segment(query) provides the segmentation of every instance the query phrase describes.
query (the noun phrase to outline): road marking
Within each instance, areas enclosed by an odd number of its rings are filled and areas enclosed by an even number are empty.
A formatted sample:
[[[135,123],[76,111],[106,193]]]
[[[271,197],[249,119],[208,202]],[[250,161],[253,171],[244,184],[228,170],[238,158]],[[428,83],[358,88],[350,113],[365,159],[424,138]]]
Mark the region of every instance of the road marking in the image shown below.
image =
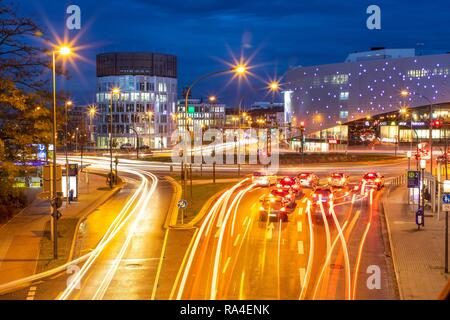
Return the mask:
[[[236,247],[238,243],[240,238],[240,234],[239,233],[236,237],[236,239],[233,245],[235,247]]]
[[[302,289],[303,288],[305,283],[305,278],[306,272],[305,268],[299,268],[300,280],[300,284]]]
[[[301,255],[305,254],[304,253],[304,249],[303,242],[304,241],[300,240],[298,242],[298,253]]]
[[[302,227],[302,223],[303,222],[299,221],[297,223],[297,228],[298,232],[302,232],[303,228]]]
[[[303,214],[304,209],[302,206],[300,209],[299,207],[298,214],[300,216],[304,215]]]
[[[245,271],[243,271],[241,275],[241,280],[240,284],[239,297],[240,300],[244,300],[244,283],[245,275]]]
[[[33,287],[35,286],[31,287],[30,287],[27,298],[25,299],[28,300],[34,300],[36,293],[37,287]]]
[[[226,274],[225,273],[231,260],[231,257],[228,257],[222,272],[222,274]]]
[[[302,203],[306,203],[308,199],[305,197],[302,201]]]
[[[246,216],[243,223],[243,226],[247,226],[246,225],[248,219],[248,216]]]

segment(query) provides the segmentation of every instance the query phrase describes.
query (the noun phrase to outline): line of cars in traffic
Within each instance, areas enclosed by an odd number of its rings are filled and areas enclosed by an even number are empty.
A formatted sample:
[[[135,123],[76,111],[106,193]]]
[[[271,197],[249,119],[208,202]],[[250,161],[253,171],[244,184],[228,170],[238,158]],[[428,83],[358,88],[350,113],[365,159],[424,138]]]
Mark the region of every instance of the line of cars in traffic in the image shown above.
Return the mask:
[[[329,215],[329,209],[332,204],[334,199],[335,190],[345,190],[349,189],[350,179],[348,175],[344,173],[336,172],[331,173],[327,178],[327,183],[323,185],[320,184],[320,179],[316,174],[309,172],[304,172],[300,173],[296,176],[285,176],[280,179],[275,175],[269,173],[259,172],[255,172],[252,177],[252,182],[257,186],[270,188],[270,192],[262,196],[260,200],[259,217],[260,221],[277,221],[288,222],[288,216],[296,208],[296,201],[304,195],[303,188],[307,188],[312,189],[311,199],[312,205],[312,212],[323,208],[325,212]],[[372,189],[381,190],[384,186],[384,176],[377,172],[368,172],[362,178],[353,188],[352,190],[356,192],[363,190]]]

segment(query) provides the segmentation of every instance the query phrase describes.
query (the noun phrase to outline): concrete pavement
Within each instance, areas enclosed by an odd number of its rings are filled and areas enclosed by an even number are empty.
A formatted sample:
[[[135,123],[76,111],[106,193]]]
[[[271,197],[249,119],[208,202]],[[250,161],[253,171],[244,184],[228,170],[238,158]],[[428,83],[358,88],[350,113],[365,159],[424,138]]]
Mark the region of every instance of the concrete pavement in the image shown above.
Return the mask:
[[[7,223],[0,228],[0,284],[5,283],[29,276],[34,274],[38,263],[39,252],[41,239],[45,236],[45,231],[46,225],[50,219],[50,209],[48,201],[37,198],[20,213]],[[112,191],[106,188],[105,178],[101,176],[93,174],[89,174],[89,182],[86,184],[86,176],[83,174],[79,179],[79,197],[77,202],[72,202],[67,208],[65,202],[60,210],[63,216],[61,219],[78,219],[82,217],[87,213],[92,212],[97,207],[104,202],[117,191],[116,189]]]
[[[433,300],[438,298],[440,293],[450,279],[449,275],[444,273],[444,224],[445,220],[442,216],[439,222],[436,217],[425,217],[425,229],[418,230],[415,220],[414,212],[411,212],[407,204],[407,190],[404,185],[393,190],[383,201],[384,210],[388,228],[390,235],[390,241],[394,264],[401,297],[406,300],[417,299]]]

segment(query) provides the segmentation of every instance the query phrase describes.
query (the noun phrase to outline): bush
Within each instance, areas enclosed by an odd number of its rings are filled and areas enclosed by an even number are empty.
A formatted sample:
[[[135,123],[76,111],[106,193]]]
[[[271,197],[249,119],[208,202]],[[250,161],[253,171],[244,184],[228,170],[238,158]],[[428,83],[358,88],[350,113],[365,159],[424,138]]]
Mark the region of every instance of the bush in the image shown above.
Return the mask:
[[[1,180],[0,185],[0,219],[3,220],[11,218],[15,214],[19,211],[26,206],[27,200],[22,188],[15,188],[6,182]]]

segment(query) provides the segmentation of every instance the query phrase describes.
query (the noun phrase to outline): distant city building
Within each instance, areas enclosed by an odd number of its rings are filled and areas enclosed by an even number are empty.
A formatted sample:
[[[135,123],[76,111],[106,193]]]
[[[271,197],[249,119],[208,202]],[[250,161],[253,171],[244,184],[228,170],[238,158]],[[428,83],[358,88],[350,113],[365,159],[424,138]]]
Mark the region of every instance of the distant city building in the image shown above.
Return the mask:
[[[194,126],[203,127],[204,129],[215,128],[223,128],[225,124],[225,111],[226,107],[225,104],[216,103],[216,102],[205,101],[202,99],[196,99],[188,98],[188,108],[186,113],[185,110],[185,99],[181,99],[178,101],[177,128],[182,133],[186,128],[186,123],[189,127],[191,132]],[[187,116],[187,122],[185,121]]]
[[[254,126],[258,126],[258,123],[264,124],[266,126],[273,128],[282,128],[285,126],[284,117],[284,103],[258,102],[254,103],[246,113],[248,121],[250,121]]]
[[[390,141],[406,142],[415,139],[414,129],[420,137],[428,138],[428,113],[429,99],[431,103],[441,107],[433,109],[432,119],[447,118],[449,113],[445,103],[450,101],[450,54],[417,56],[414,49],[393,49],[375,48],[370,51],[350,54],[344,63],[331,64],[292,68],[287,71],[285,78],[284,102],[285,106],[285,122],[298,126],[298,121],[304,121],[308,137],[314,139],[329,139],[348,140],[348,132],[354,133],[350,140],[360,141],[361,132],[353,129],[363,123],[365,127],[376,126],[376,135]],[[404,119],[400,121],[399,110],[406,107],[408,111],[403,113]],[[414,127],[419,119],[427,119],[425,123],[421,123],[422,127]],[[433,134],[433,138],[438,139],[442,135],[437,129]],[[403,90],[409,91],[409,95],[400,95]],[[388,122],[386,116],[390,117]]]
[[[97,55],[97,92],[96,96],[97,112],[95,124],[96,132],[97,147],[106,149],[109,145],[108,139],[110,122],[109,117],[110,106],[112,100],[112,114],[113,138],[117,147],[126,142],[136,146],[136,136],[139,135],[139,145],[147,145],[153,148],[163,148],[169,146],[170,138],[174,125],[173,117],[176,110],[177,88],[177,56],[156,53],[136,52],[120,52],[118,53],[107,53]],[[120,88],[120,94],[111,94],[112,88]]]

